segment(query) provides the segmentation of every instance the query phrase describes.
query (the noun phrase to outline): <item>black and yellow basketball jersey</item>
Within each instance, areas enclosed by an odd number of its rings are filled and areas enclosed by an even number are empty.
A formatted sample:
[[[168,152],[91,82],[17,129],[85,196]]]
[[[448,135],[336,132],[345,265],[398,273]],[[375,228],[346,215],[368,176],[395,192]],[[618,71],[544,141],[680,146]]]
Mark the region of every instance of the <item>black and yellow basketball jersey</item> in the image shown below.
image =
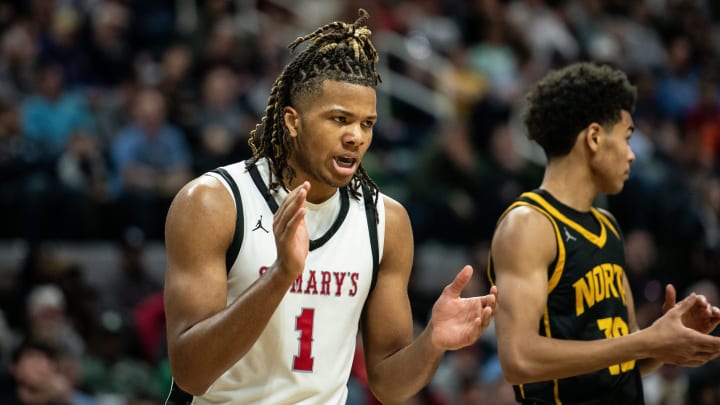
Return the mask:
[[[625,261],[623,239],[619,227],[613,218],[594,208],[588,213],[579,212],[560,203],[544,190],[536,190],[522,194],[503,214],[500,220],[511,210],[519,206],[528,206],[545,215],[553,226],[557,243],[557,256],[548,269],[548,294],[546,308],[538,326],[541,335],[558,339],[587,340],[605,339],[628,334],[629,330],[626,298],[630,291],[625,291],[623,282]],[[514,386],[517,401],[526,404],[611,404],[618,405],[644,403],[640,373],[633,360],[591,373],[562,379]],[[494,271],[491,256],[488,267],[489,280],[494,284]]]

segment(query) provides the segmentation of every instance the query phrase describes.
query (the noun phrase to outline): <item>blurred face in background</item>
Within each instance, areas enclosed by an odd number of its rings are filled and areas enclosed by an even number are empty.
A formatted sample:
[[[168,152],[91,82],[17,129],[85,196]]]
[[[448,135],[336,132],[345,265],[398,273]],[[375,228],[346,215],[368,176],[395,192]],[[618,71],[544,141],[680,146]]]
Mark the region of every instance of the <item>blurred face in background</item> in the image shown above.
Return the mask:
[[[149,134],[155,134],[164,125],[166,113],[165,100],[160,92],[152,89],[145,89],[140,92],[135,100],[134,113],[136,122],[143,130]]]

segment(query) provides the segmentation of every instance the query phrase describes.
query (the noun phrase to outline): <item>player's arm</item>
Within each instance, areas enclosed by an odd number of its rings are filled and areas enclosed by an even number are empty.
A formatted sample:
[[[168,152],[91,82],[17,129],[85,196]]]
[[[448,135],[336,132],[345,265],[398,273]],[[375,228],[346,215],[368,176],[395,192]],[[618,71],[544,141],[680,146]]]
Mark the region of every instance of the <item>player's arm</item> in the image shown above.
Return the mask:
[[[717,356],[720,345],[720,341],[686,328],[681,324],[681,317],[697,302],[697,296],[689,296],[649,328],[616,338],[587,341],[554,339],[539,335],[538,329],[546,304],[547,290],[547,269],[555,257],[557,248],[554,230],[549,220],[540,213],[529,207],[518,207],[509,212],[498,226],[491,245],[497,287],[500,292],[495,322],[499,357],[505,378],[511,383],[520,384],[568,377],[591,372],[631,360],[655,357],[662,361],[685,365],[697,365]]]
[[[266,325],[273,312],[295,278],[294,273],[299,261],[305,262],[300,248],[300,256],[278,252],[278,257],[301,258],[297,260],[276,261],[271,268],[230,305],[226,305],[227,296],[226,253],[234,235],[236,209],[230,194],[218,180],[210,176],[202,176],[187,184],[176,196],[169,210],[166,223],[167,268],[164,293],[169,360],[174,381],[183,389],[192,395],[201,395],[224,372],[242,357],[252,346]],[[274,227],[287,241],[298,235],[298,229],[304,230],[304,204],[307,187],[294,190],[281,206],[275,219]],[[289,242],[284,245],[290,250],[296,245]],[[299,232],[302,246],[302,238],[306,233]]]
[[[399,403],[415,394],[429,383],[445,351],[472,344],[488,325],[494,306],[494,295],[459,299],[460,292],[472,275],[472,270],[468,265],[445,290],[433,309],[433,314],[426,328],[413,341],[413,320],[407,290],[413,259],[413,237],[409,217],[402,205],[385,197],[386,218],[384,250],[376,285],[367,302],[363,315],[362,328],[367,370],[370,387],[377,398],[384,403]]]

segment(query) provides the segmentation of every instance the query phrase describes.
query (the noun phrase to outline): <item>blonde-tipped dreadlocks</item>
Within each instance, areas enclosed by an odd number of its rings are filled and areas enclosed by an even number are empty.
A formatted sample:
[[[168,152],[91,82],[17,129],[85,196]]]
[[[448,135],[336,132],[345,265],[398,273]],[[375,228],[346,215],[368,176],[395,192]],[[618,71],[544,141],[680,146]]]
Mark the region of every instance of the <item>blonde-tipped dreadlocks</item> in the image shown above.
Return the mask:
[[[376,87],[381,79],[375,68],[378,56],[374,47],[370,40],[371,31],[366,26],[369,16],[365,10],[360,9],[358,19],[353,23],[333,22],[319,28],[311,34],[299,37],[288,46],[292,53],[300,44],[309,41],[308,47],[286,66],[274,82],[264,116],[261,121],[251,133],[248,143],[252,149],[254,159],[247,164],[252,165],[261,157],[269,158],[271,170],[270,188],[275,189],[280,186],[287,188],[286,182],[295,176],[294,170],[287,163],[290,144],[290,139],[283,117],[283,107],[296,105],[300,98],[317,93],[326,79],[372,87]],[[373,198],[377,199],[377,188],[361,164],[353,177],[349,190],[355,199],[359,197],[358,189],[364,184],[373,192]]]

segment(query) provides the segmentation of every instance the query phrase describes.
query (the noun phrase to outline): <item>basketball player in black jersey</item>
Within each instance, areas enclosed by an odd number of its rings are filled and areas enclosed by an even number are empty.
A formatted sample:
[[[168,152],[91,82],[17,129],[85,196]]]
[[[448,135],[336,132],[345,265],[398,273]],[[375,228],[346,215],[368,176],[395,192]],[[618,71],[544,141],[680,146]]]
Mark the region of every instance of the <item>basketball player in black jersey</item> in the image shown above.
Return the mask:
[[[641,376],[656,369],[663,363],[696,367],[720,355],[720,339],[708,334],[720,323],[720,309],[711,306],[703,296],[692,294],[676,304],[674,286],[667,285],[663,315],[647,328],[638,330],[630,287],[623,270],[625,264],[622,233],[611,213],[592,207],[597,194],[615,194],[621,191],[635,157],[628,142],[634,130],[631,114],[637,94],[624,73],[610,67],[588,63],[579,63],[549,73],[529,93],[525,121],[530,137],[542,147],[548,159],[541,188],[523,194],[507,209],[498,222],[493,239],[488,270],[490,279],[499,289],[496,327],[499,355],[505,378],[514,386],[517,401],[528,404],[643,404]]]

